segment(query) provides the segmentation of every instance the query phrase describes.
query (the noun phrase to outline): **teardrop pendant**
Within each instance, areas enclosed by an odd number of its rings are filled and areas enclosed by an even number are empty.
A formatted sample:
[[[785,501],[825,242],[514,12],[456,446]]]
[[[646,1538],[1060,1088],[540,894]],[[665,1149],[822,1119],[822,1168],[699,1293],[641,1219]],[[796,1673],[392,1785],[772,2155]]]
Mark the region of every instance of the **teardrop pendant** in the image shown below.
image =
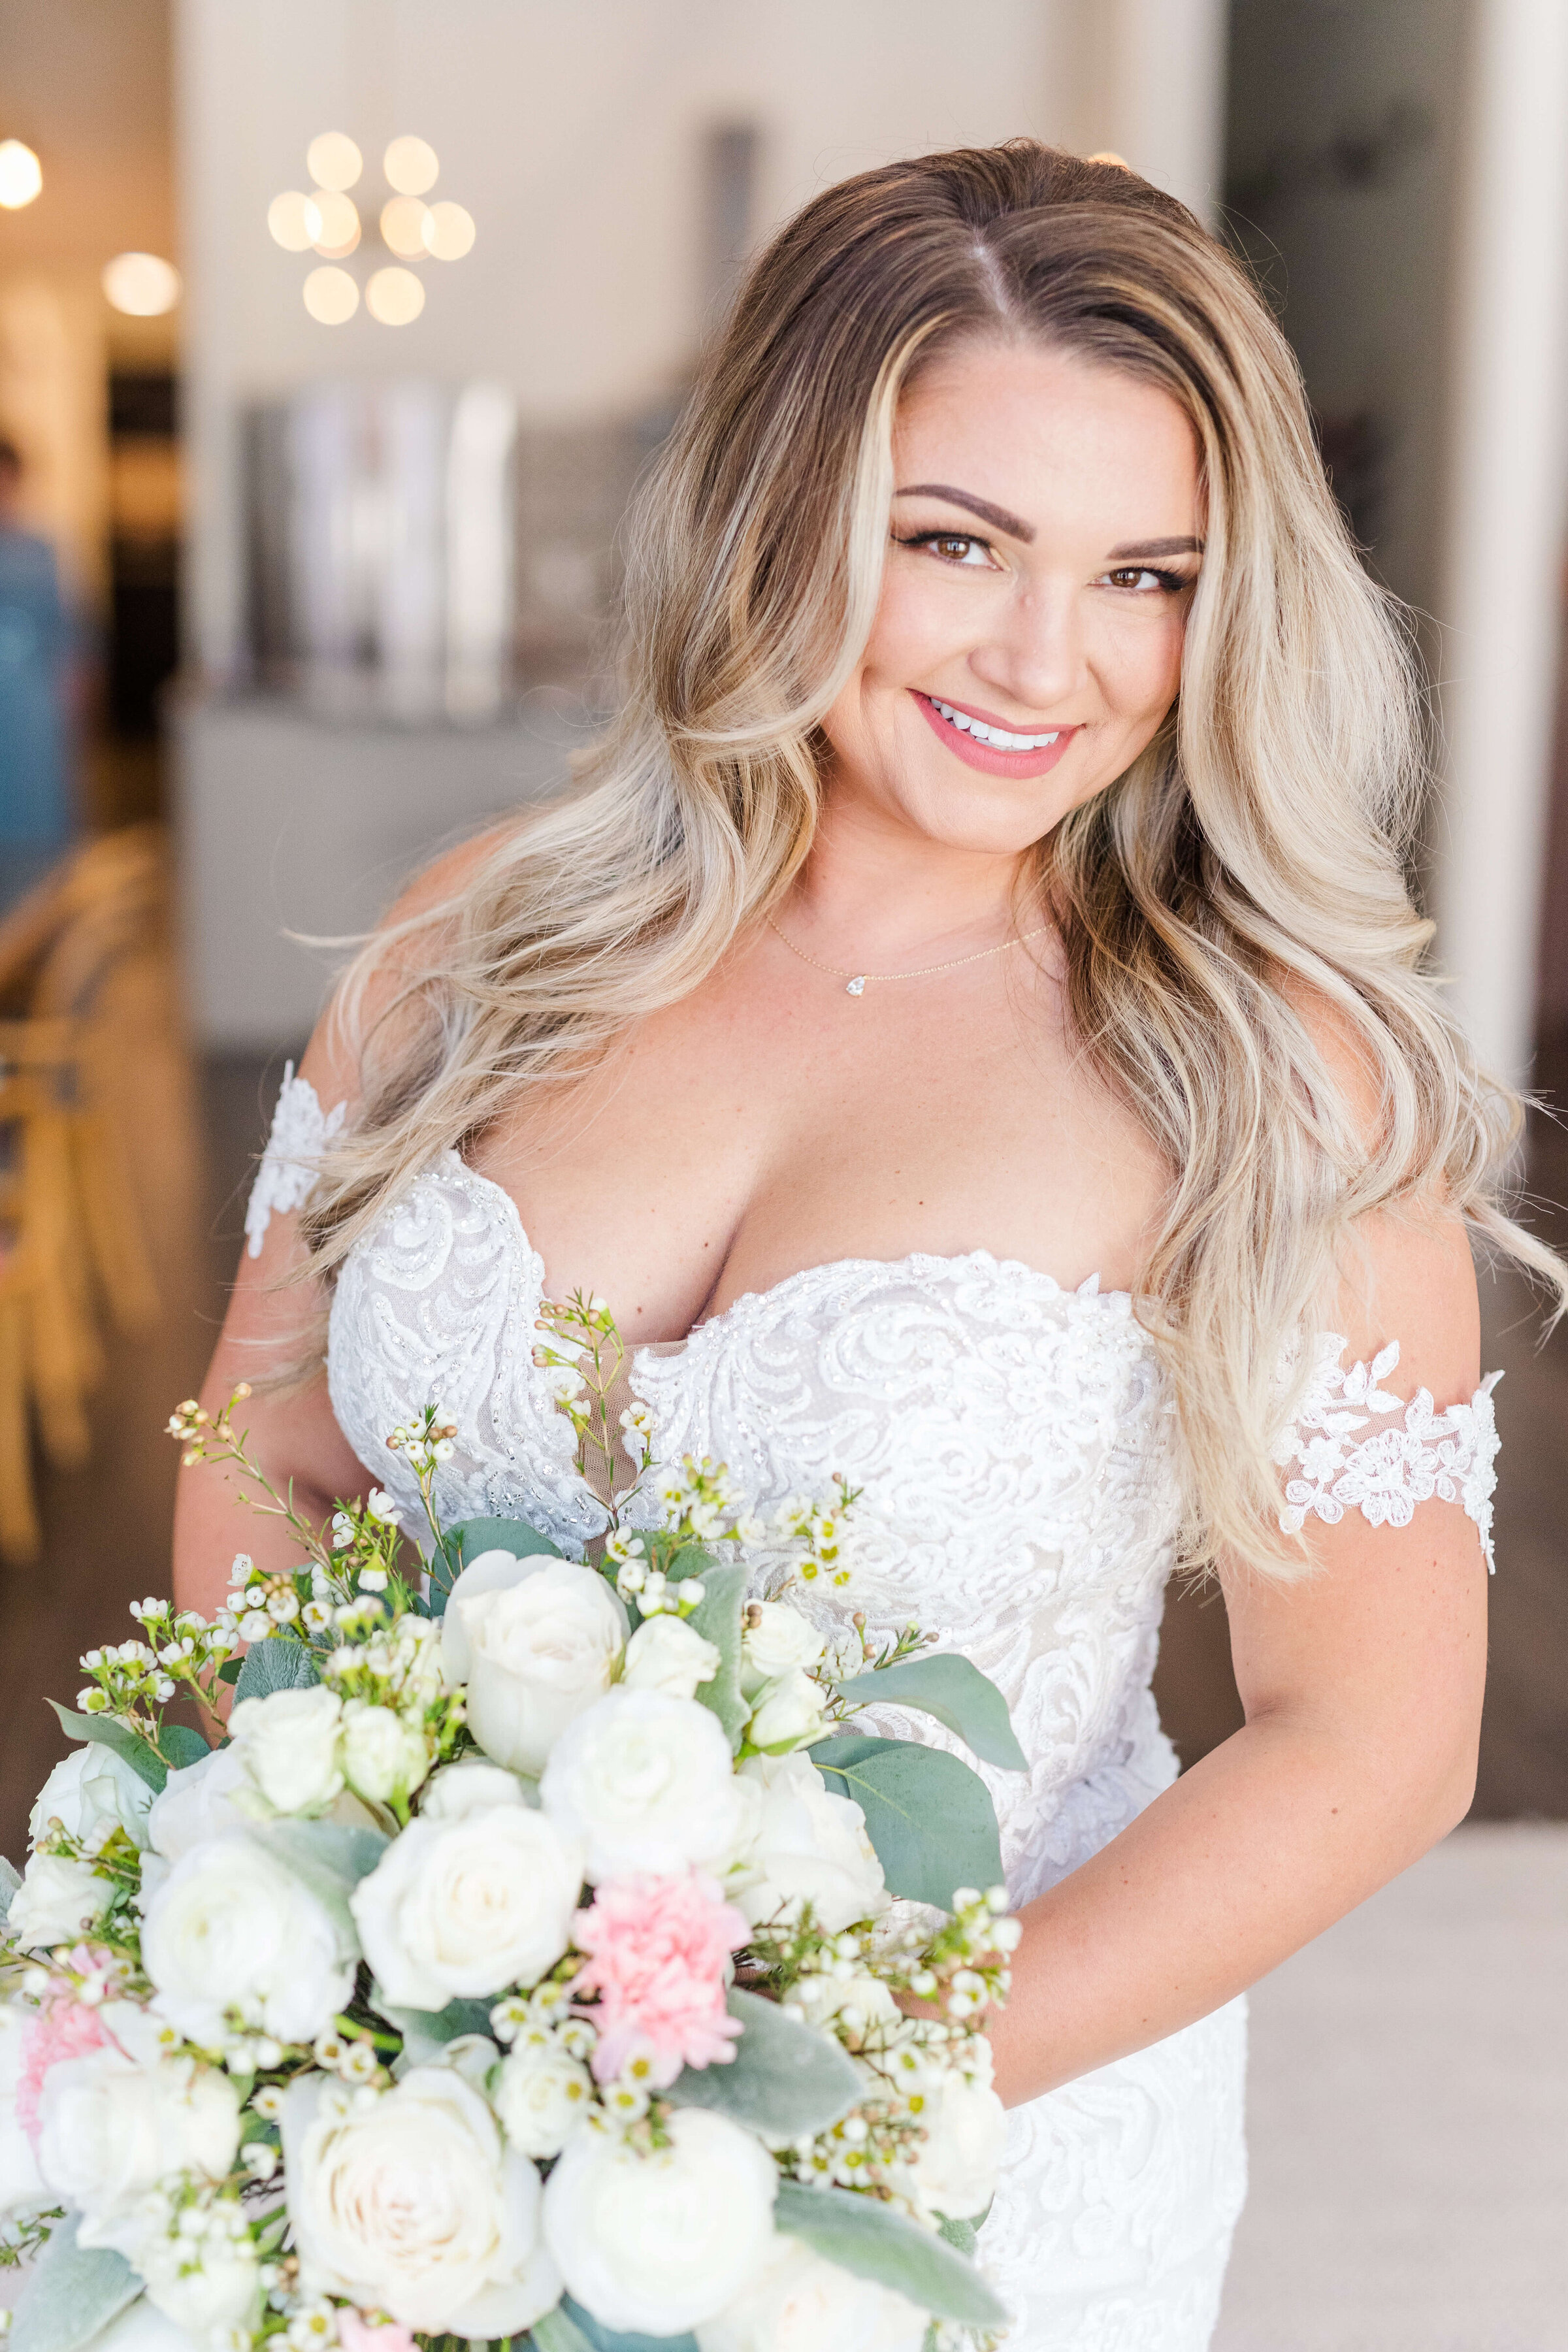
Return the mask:
[[[863,994],[867,982],[867,975],[858,975],[848,979],[845,992],[855,998]]]

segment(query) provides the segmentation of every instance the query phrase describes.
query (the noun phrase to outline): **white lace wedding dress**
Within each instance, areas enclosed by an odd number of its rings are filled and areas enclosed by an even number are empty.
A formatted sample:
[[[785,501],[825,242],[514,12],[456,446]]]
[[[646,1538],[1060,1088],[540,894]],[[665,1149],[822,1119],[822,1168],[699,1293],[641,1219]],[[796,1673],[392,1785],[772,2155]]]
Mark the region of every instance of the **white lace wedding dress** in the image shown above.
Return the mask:
[[[1098,1852],[1172,1780],[1177,1767],[1149,1689],[1178,1515],[1168,1391],[1125,1293],[1064,1289],[1043,1273],[978,1252],[816,1266],[737,1302],[675,1348],[642,1351],[632,1384],[658,1415],[660,1452],[724,1460],[756,1505],[826,1490],[837,1471],[862,1489],[853,1593],[814,1608],[863,1608],[879,1633],[915,1619],[978,1664],[1004,1691],[1030,1767],[1027,1777],[988,1769],[1012,1897],[1024,1903]],[[1237,2001],[1182,2032],[1011,2112],[1005,2179],[982,2235],[983,2257],[1015,2315],[1008,2352],[1202,2352],[1213,2330],[1231,2232],[1245,2196],[1243,2004]],[[417,1492],[384,1437],[417,1404],[439,1401],[459,1434],[437,1486],[442,1517],[524,1516],[571,1554],[605,1523],[531,1356],[543,1271],[508,1195],[452,1155],[416,1181],[342,1267],[331,1312],[329,1370],[334,1413],[363,1464],[417,1523]],[[1496,1439],[1488,1382],[1469,1402],[1436,1413],[1425,1393],[1408,1406],[1377,1388],[1398,1351],[1342,1373],[1343,1342],[1324,1337],[1309,1401],[1281,1446],[1289,1515],[1337,1517],[1347,1506],[1401,1524],[1432,1493],[1461,1501],[1487,1538]],[[311,1089],[294,1078],[286,1086],[252,1223],[302,1198],[325,1122]],[[927,1718],[877,1711],[901,1737],[945,1738]]]

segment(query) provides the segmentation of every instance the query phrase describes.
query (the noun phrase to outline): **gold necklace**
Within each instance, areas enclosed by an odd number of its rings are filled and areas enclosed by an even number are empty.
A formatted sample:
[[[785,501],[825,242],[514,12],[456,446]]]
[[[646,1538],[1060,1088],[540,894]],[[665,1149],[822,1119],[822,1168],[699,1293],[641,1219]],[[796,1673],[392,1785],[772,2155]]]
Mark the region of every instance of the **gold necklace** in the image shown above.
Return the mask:
[[[810,965],[847,982],[845,992],[854,998],[861,997],[869,981],[889,982],[931,976],[994,955],[1038,936],[1052,927],[1048,923],[964,957],[911,971],[894,974],[851,973],[818,961],[795,944],[768,914],[764,919],[769,928],[796,957]]]

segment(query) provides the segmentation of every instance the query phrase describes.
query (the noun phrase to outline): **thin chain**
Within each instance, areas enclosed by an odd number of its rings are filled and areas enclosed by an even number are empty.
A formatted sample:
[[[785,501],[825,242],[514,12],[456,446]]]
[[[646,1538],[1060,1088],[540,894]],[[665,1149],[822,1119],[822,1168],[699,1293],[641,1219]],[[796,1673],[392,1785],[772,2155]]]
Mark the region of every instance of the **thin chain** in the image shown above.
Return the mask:
[[[894,974],[858,973],[825,964],[805,953],[779,927],[770,915],[763,917],[769,928],[794,954],[808,964],[845,982],[893,981],[931,976],[999,953],[1038,936],[1052,927],[1047,923],[967,956],[911,971]]]

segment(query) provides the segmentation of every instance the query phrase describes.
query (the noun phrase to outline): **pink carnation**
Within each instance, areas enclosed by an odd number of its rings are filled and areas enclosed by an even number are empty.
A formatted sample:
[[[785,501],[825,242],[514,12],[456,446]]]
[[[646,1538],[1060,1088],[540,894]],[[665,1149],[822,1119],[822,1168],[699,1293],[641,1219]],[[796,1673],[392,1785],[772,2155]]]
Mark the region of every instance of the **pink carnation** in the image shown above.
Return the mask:
[[[576,1914],[574,1941],[590,1957],[575,1982],[578,1991],[596,1990],[600,1998],[593,2017],[600,2033],[591,2063],[596,2079],[610,2081],[636,2056],[648,2056],[652,2084],[666,2088],[685,2065],[700,2067],[732,2060],[741,2025],[726,2012],[724,1970],[731,1952],[747,1940],[751,1930],[743,1916],[725,1900],[714,1880],[694,1873],[683,1877],[632,1877],[602,1885],[592,1906]]]
[[[36,2147],[39,2130],[39,2105],[45,2075],[57,2063],[82,2055],[103,2044],[107,2039],[96,2008],[83,2005],[61,1991],[47,1999],[25,2029],[16,2100],[16,2119]]]
[[[416,2352],[415,2338],[406,2327],[398,2323],[368,2317],[362,2313],[345,2308],[337,2310],[338,2339],[342,2352]]]

